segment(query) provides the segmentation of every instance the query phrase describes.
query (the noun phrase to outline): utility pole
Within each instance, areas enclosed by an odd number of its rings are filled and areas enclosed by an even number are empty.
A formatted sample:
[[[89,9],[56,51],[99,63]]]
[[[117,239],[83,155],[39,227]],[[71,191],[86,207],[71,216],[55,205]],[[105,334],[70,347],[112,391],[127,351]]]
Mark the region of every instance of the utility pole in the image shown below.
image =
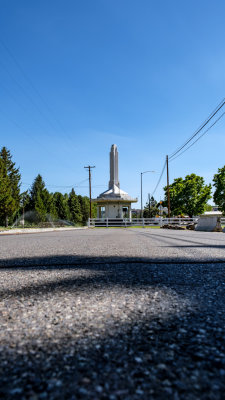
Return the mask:
[[[167,172],[167,190],[168,206],[168,218],[170,218],[170,194],[169,179],[169,166],[168,159],[168,155],[166,156]]]
[[[151,218],[151,214],[150,207],[151,207],[150,200],[150,193],[148,193],[149,207],[149,218]]]
[[[141,171],[141,218],[143,218],[143,210],[142,195],[142,174],[143,174]]]
[[[83,167],[89,170],[89,194],[90,204],[90,208],[89,217],[92,218],[92,214],[91,199],[91,169],[96,167],[94,166],[90,166],[90,165],[86,167]]]

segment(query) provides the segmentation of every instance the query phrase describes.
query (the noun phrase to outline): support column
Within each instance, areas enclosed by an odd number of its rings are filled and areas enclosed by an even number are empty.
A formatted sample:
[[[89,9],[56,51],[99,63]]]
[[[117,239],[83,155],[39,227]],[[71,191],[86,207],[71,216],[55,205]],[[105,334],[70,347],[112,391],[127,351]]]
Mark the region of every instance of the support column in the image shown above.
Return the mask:
[[[132,216],[131,209],[131,205],[129,205],[128,208],[128,214],[130,222],[131,222]]]

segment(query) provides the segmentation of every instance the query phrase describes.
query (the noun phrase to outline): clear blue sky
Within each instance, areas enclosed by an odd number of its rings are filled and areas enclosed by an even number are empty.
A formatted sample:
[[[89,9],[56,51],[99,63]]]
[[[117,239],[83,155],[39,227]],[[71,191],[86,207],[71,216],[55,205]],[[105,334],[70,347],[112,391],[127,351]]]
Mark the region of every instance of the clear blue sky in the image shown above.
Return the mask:
[[[0,129],[1,145],[9,148],[22,173],[23,189],[27,189],[39,172],[47,185],[70,186],[87,179],[88,173],[83,167],[89,164],[96,166],[93,175],[93,195],[96,196],[107,188],[109,177],[109,152],[111,144],[117,144],[119,153],[119,177],[122,189],[140,200],[140,171],[155,170],[157,174],[146,174],[143,178],[143,199],[147,201],[147,193],[153,191],[162,168],[166,154],[170,154],[190,136],[223,98],[225,91],[225,2],[221,0],[180,1],[124,0],[41,0],[37,1],[0,0]],[[193,172],[204,177],[207,183],[211,181],[218,168],[225,164],[225,117],[203,138],[181,157],[170,164],[170,180]],[[159,200],[163,195],[162,187],[167,183],[165,174],[155,197]],[[47,186],[50,191],[68,192],[70,188]],[[76,188],[77,194],[88,195],[88,187]],[[80,186],[88,186],[86,181]]]

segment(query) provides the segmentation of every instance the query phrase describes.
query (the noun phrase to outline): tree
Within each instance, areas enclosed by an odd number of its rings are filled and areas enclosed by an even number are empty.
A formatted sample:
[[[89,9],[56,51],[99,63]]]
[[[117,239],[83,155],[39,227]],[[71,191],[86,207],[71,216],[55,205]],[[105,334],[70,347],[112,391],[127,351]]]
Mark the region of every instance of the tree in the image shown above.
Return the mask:
[[[8,216],[12,214],[14,210],[14,201],[12,196],[9,177],[7,176],[7,172],[2,159],[0,157],[0,221],[1,225],[5,225],[7,228],[8,224]]]
[[[72,189],[69,195],[68,202],[68,204],[70,212],[70,218],[72,222],[77,223],[81,223],[82,221],[82,216],[80,203],[78,199],[78,197],[75,193],[74,189]]]
[[[87,222],[89,217],[90,211],[90,202],[89,197],[85,196],[78,195],[78,199],[80,204],[82,216],[82,223],[84,226]],[[92,203],[91,206],[92,210],[92,218],[96,218],[97,214],[97,207],[96,203]]]
[[[159,212],[159,210],[157,206],[157,202],[154,198],[153,196],[149,199],[151,200],[147,202],[144,208],[144,212],[143,213],[144,218],[152,218],[156,216]]]
[[[20,203],[20,182],[21,176],[19,172],[19,168],[16,168],[9,150],[6,149],[6,147],[2,147],[0,154],[0,183],[1,187],[0,204],[0,215],[1,223],[4,223],[7,228],[9,219],[12,218],[13,214],[19,209]]]
[[[90,201],[88,197],[86,196],[84,196],[78,195],[78,198],[80,205],[82,216],[82,223],[85,224],[87,223],[89,216],[90,205]]]
[[[170,186],[170,199],[171,213],[172,215],[187,214],[191,217],[195,215],[198,215],[203,213],[208,200],[211,198],[211,185],[205,185],[203,178],[194,174],[190,174],[185,177],[185,179],[180,178],[176,178]],[[167,206],[167,187],[164,188],[165,194],[165,198],[164,205]]]
[[[213,211],[213,206],[209,204],[206,204],[204,209],[205,213],[207,211]]]
[[[40,174],[38,174],[33,183],[30,192],[30,202],[29,206],[30,210],[35,210],[41,221],[45,221],[46,219],[46,214],[51,213],[52,207],[52,197],[50,193],[48,191],[45,186],[45,183],[42,178]]]
[[[64,220],[68,220],[69,218],[69,209],[67,200],[63,194],[59,192],[55,192],[53,195],[53,199],[56,212],[58,218]]]
[[[219,206],[223,213],[225,213],[225,166],[223,167],[218,169],[218,173],[214,175],[213,181],[214,183],[215,190],[213,198],[216,205],[217,204]]]

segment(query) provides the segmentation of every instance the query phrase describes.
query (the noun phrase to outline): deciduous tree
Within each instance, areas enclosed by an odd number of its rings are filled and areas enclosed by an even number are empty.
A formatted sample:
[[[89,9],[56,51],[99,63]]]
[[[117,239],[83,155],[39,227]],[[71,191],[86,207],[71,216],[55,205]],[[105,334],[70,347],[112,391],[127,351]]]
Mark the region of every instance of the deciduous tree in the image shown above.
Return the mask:
[[[213,198],[216,205],[217,204],[218,205],[223,213],[225,213],[225,166],[223,167],[218,169],[218,173],[214,175],[213,181],[214,183],[215,190]]]
[[[203,177],[198,176],[195,174],[190,174],[185,177],[185,179],[180,178],[176,178],[170,186],[170,198],[171,214],[173,215],[186,214],[190,216],[198,215],[203,213],[208,200],[211,198],[211,185],[205,185]],[[165,194],[165,198],[164,205],[167,205],[167,187],[164,188]]]

